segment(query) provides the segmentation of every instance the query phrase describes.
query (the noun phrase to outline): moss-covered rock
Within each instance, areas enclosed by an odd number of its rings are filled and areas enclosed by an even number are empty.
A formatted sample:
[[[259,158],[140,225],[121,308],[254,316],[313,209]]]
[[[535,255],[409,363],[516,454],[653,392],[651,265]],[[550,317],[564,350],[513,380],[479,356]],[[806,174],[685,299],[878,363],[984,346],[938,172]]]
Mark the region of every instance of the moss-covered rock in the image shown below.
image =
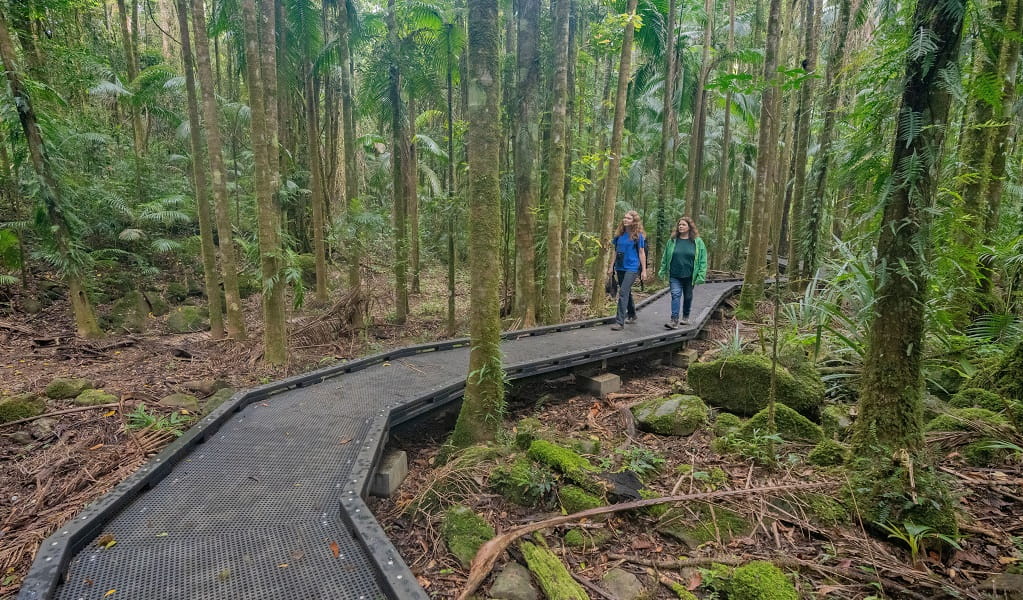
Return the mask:
[[[189,333],[203,331],[209,328],[208,316],[204,310],[194,306],[180,306],[172,311],[168,316],[166,323],[169,330],[175,333]]]
[[[100,389],[90,389],[84,391],[75,398],[73,403],[78,406],[92,406],[115,403],[119,401],[116,395],[108,393]]]
[[[562,443],[574,451],[582,455],[596,455],[600,453],[601,447],[601,440],[595,436],[590,436],[585,438],[577,437],[570,437],[562,440]]]
[[[971,424],[976,422],[995,427],[1007,426],[1009,423],[1005,416],[983,408],[955,408],[931,420],[925,427],[925,432],[944,431],[971,431],[976,428]]]
[[[742,416],[750,416],[767,406],[771,372],[771,358],[761,354],[739,354],[704,363],[693,363],[688,370],[688,381],[697,395],[710,405],[721,408]],[[823,399],[824,387],[819,375],[811,369],[799,369],[795,375],[782,365],[778,365],[777,374],[778,401],[807,416],[816,417]]]
[[[170,312],[170,307],[166,299],[157,292],[153,291],[146,291],[143,294],[149,306],[149,313],[158,317],[166,315]]]
[[[778,435],[784,439],[790,441],[820,442],[823,438],[823,433],[820,427],[788,406],[776,403],[775,408],[775,424]],[[765,408],[748,420],[739,430],[739,434],[745,437],[750,437],[755,432],[764,433],[769,430],[769,409]]]
[[[569,547],[591,550],[598,548],[611,538],[611,533],[604,529],[579,529],[578,528],[567,531],[563,539],[564,544]]]
[[[216,390],[213,394],[203,401],[202,406],[202,412],[205,414],[209,414],[234,395],[235,391],[233,388],[227,387]]]
[[[717,436],[723,436],[734,432],[740,429],[743,423],[741,418],[733,414],[725,412],[722,412],[717,415],[713,425],[713,433]]]
[[[706,405],[699,397],[690,395],[674,395],[669,397],[649,400],[638,404],[631,409],[637,425],[640,430],[662,435],[688,436],[707,423],[708,415],[708,409]]]
[[[150,311],[150,306],[148,301],[142,293],[137,291],[131,291],[115,301],[103,319],[102,325],[106,329],[115,331],[124,330],[134,333],[139,333],[145,330]]]
[[[159,404],[166,407],[177,409],[184,409],[194,413],[198,413],[200,408],[198,399],[193,395],[181,393],[175,393],[164,397],[158,401]]]
[[[553,489],[555,479],[553,474],[546,466],[535,463],[524,457],[520,456],[511,463],[497,466],[490,474],[489,483],[492,489],[506,499],[515,504],[528,507],[535,507],[541,505]]]
[[[603,493],[604,485],[597,481],[594,475],[598,470],[584,457],[569,449],[547,441],[538,439],[532,442],[527,453],[531,459],[564,474],[570,480],[592,493]]]
[[[178,281],[174,281],[167,284],[165,295],[172,303],[179,303],[184,301],[188,296],[188,286],[184,283]]]
[[[821,409],[821,426],[824,433],[827,437],[833,438],[844,439],[849,432],[853,422],[850,405],[842,404],[828,404]]]
[[[0,424],[19,420],[37,416],[41,414],[45,411],[45,401],[31,394],[25,394],[16,396],[0,398]]]
[[[607,505],[603,498],[590,493],[579,487],[571,485],[565,485],[558,489],[558,496],[562,507],[566,514],[571,514],[582,511]]]
[[[999,441],[991,438],[985,438],[968,444],[960,449],[959,452],[967,464],[977,467],[993,467],[998,465],[1011,458],[1014,454],[1013,449],[1002,447]]]
[[[719,506],[713,506],[703,503],[696,503],[686,507],[689,509],[679,508],[671,508],[660,518],[656,527],[657,531],[677,539],[692,549],[700,545],[719,538],[724,545],[734,538],[748,535],[752,530],[752,524],[738,513]]]
[[[296,265],[300,270],[303,282],[307,286],[315,285],[316,275],[316,257],[312,254],[301,254],[296,257]]]
[[[772,563],[764,561],[755,561],[735,569],[727,584],[728,600],[799,600],[799,595],[789,577]]]
[[[86,390],[94,387],[93,381],[85,378],[56,378],[47,385],[45,391],[45,395],[50,398],[57,399],[67,399],[74,398]]]
[[[1023,342],[1020,342],[998,362],[993,364],[988,368],[982,368],[964,384],[963,388],[976,388],[985,389],[1013,400],[1023,401]]]
[[[464,568],[468,568],[473,558],[482,544],[494,537],[495,533],[492,527],[481,517],[465,506],[457,505],[451,507],[444,513],[440,530],[442,536],[449,550]]]
[[[534,575],[546,597],[559,600],[590,600],[585,590],[572,577],[569,571],[557,556],[548,549],[540,545],[526,541],[519,545],[529,569]]]
[[[843,444],[831,439],[824,439],[808,454],[807,461],[811,464],[824,467],[829,467],[843,464],[845,460],[847,449]]]
[[[949,401],[949,406],[956,408],[981,408],[989,410],[993,412],[1000,412],[1006,409],[1008,400],[998,394],[985,389],[973,388],[966,388],[953,395]]]

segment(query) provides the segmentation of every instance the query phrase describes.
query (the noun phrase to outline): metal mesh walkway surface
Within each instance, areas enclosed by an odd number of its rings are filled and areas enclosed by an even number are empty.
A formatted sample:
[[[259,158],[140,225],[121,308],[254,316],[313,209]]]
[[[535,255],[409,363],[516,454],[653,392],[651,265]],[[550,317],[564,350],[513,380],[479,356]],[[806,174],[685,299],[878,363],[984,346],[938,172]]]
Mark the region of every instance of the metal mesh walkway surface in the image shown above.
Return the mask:
[[[236,395],[129,478],[44,542],[21,589],[19,600],[88,600],[92,599],[173,600],[229,599],[282,600],[428,598],[362,502],[391,426],[460,398],[469,360],[466,339],[405,349],[317,371]],[[739,282],[719,282],[698,286],[693,303],[693,325],[672,331],[664,328],[670,302],[663,292],[641,308],[637,324],[612,332],[603,320],[509,333],[502,345],[509,377],[519,378],[672,344],[694,337],[721,300],[738,288]],[[103,549],[96,543],[100,536],[112,536],[117,544]]]

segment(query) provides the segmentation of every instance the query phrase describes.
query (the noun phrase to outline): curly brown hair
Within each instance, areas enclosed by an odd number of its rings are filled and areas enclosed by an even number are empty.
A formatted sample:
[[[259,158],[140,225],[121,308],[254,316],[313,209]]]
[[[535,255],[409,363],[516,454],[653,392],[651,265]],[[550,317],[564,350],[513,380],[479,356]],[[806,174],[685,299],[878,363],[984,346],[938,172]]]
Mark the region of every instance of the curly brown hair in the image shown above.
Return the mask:
[[[622,216],[631,216],[633,221],[628,230],[630,239],[637,240],[640,235],[645,236],[645,232],[641,218],[638,212],[634,210],[630,210]],[[613,237],[617,238],[618,237],[625,233],[625,224],[620,221]]]
[[[672,239],[678,239],[679,237],[678,225],[683,221],[687,223],[689,227],[688,239],[694,240],[699,237],[699,232],[693,219],[688,216],[682,216],[676,223],[675,227],[672,233]]]

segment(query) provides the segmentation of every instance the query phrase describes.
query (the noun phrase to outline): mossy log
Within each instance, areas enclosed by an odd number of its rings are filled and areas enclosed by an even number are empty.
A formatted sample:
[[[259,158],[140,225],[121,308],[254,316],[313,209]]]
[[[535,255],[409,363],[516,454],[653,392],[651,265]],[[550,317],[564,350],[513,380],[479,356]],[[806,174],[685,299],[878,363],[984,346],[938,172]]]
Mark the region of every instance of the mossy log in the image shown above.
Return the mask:
[[[568,570],[558,557],[548,549],[530,542],[523,542],[520,547],[529,569],[534,575],[547,598],[559,600],[589,600],[587,593],[572,577]]]

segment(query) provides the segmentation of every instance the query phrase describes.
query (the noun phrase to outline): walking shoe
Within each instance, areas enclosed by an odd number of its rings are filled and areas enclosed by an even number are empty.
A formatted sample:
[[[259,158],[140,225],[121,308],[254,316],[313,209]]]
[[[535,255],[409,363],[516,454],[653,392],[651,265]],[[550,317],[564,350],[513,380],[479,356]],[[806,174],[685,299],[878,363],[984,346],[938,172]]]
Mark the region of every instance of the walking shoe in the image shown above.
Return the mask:
[[[625,320],[625,324],[635,324],[637,320],[637,318],[635,317],[630,317]]]
[[[684,317],[678,322],[683,325],[687,325],[689,324],[689,320],[688,317]]]
[[[678,329],[679,327],[679,321],[676,319],[674,319],[664,325],[666,328],[671,329]]]
[[[610,327],[611,330],[616,331],[622,330],[625,327],[621,324],[617,324],[617,323]]]

